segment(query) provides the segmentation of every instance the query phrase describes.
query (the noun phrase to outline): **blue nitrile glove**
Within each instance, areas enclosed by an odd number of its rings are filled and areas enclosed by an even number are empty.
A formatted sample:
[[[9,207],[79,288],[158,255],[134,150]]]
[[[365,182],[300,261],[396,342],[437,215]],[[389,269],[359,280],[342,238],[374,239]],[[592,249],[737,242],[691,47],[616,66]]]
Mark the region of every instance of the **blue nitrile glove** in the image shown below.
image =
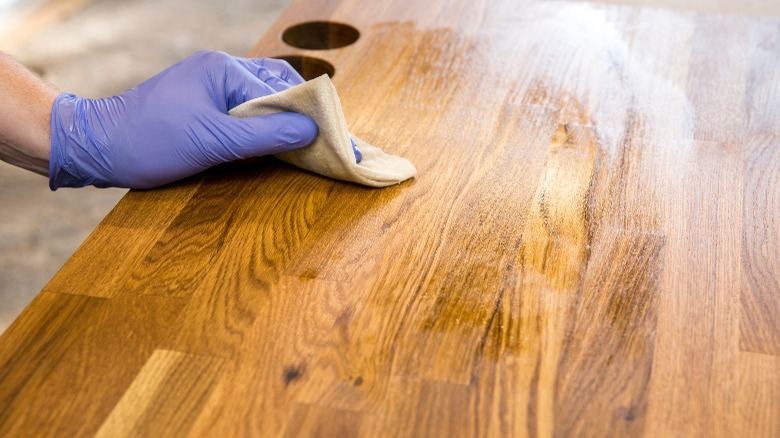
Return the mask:
[[[356,162],[359,163],[362,161],[362,154],[358,148],[354,140],[355,139],[350,138],[351,144],[356,158]]]
[[[134,88],[114,97],[99,99],[85,99],[64,92],[54,101],[51,118],[50,187],[111,186],[134,188],[149,188],[159,186],[197,173],[212,166],[233,160],[283,152],[308,145],[317,137],[317,125],[309,117],[296,113],[280,113],[241,119],[227,115],[228,110],[248,100],[281,91],[303,82],[303,78],[284,61],[272,59],[249,59],[233,57],[222,52],[200,52],[176,64]]]

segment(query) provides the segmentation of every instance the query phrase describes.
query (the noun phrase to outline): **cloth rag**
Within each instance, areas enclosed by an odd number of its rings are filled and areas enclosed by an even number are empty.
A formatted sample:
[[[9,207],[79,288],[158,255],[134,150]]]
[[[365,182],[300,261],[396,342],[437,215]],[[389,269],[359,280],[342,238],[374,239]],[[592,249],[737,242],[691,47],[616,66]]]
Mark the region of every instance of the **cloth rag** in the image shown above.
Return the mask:
[[[248,101],[230,110],[228,114],[239,117],[247,117],[289,111],[305,114],[314,120],[319,128],[319,135],[310,146],[274,155],[278,159],[298,167],[335,179],[353,182],[373,187],[384,187],[399,183],[416,175],[417,171],[414,165],[407,159],[386,153],[381,149],[365,142],[349,132],[338,95],[334,86],[327,74],[280,92]],[[356,159],[350,138],[354,141],[362,155],[361,163],[356,163]]]

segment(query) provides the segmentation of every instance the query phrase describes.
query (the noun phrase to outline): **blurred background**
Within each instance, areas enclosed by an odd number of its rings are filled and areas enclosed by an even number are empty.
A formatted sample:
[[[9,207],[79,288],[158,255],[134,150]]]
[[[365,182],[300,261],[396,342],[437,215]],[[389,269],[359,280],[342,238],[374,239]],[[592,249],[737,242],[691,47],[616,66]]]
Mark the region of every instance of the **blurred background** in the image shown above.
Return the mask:
[[[233,0],[229,2],[210,0],[0,0],[0,50],[11,54],[61,90],[87,97],[109,96],[128,89],[186,56],[203,49],[222,50],[235,55],[245,54],[289,4],[292,0]],[[124,194],[126,190],[93,188],[49,190],[47,178],[11,166],[0,161],[0,334],[6,328],[58,270]]]

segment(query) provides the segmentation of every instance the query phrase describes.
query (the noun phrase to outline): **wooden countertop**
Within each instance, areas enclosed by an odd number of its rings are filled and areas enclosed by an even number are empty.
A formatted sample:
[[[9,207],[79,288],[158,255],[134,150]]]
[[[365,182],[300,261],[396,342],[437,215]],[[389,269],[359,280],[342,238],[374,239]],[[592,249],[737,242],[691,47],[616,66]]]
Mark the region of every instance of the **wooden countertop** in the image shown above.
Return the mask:
[[[779,18],[605,4],[546,1],[391,1],[369,6],[358,0],[295,3],[253,50],[252,55],[309,55],[331,62],[349,125],[359,137],[412,160],[420,170],[417,179],[381,191],[329,180],[265,159],[225,166],[163,189],[130,192],[0,339],[0,435],[90,435],[351,436],[780,436],[780,146],[780,22]],[[360,39],[345,48],[321,51],[290,48],[278,37],[286,27],[313,19],[345,22],[360,30]]]

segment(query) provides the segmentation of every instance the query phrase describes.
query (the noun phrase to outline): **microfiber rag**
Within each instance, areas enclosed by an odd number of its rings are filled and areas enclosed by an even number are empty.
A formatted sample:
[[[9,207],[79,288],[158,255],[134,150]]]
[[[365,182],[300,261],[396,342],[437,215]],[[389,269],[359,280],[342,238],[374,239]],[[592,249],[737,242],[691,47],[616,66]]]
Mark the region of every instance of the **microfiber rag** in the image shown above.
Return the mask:
[[[369,144],[350,134],[336,90],[327,74],[280,92],[248,101],[230,110],[229,114],[238,117],[247,117],[289,111],[305,114],[314,120],[319,128],[319,135],[310,146],[275,155],[278,159],[298,167],[335,179],[353,182],[373,187],[384,187],[399,183],[416,175],[417,171],[414,165],[407,159],[385,153],[382,149]],[[350,139],[354,140],[363,157],[360,163],[356,163],[355,155]]]

